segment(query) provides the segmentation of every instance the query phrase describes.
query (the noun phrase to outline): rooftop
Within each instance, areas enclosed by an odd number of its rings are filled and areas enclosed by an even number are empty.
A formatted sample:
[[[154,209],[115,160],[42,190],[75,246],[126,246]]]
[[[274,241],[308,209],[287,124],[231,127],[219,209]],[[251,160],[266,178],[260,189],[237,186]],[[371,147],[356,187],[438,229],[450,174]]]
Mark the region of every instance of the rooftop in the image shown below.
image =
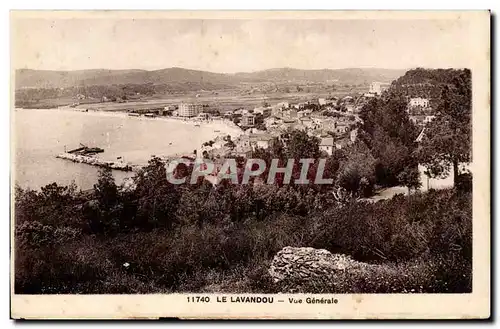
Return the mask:
[[[325,138],[321,138],[320,145],[321,146],[332,146],[334,145],[334,141],[333,137],[323,137]]]

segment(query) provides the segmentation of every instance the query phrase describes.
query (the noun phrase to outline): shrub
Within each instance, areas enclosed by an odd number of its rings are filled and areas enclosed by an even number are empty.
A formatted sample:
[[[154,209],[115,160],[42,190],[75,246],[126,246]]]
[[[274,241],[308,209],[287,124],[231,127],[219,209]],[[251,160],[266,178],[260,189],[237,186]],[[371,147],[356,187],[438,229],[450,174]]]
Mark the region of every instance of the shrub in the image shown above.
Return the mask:
[[[472,194],[464,190],[442,190],[413,194],[411,200],[401,195],[374,203],[352,200],[338,207],[328,192],[289,186],[222,186],[215,189],[205,184],[182,190],[149,180],[161,167],[154,162],[149,169],[151,173],[141,178],[140,198],[132,191],[118,190],[117,200],[107,215],[108,220],[102,222],[100,203],[52,185],[43,192],[20,191],[16,199],[15,282],[16,293],[139,293],[189,291],[210,291],[273,292],[279,290],[267,273],[269,263],[277,252],[286,246],[319,248],[350,255],[355,259],[379,265],[365,271],[349,273],[333,291],[346,292],[408,292],[412,290],[430,292],[466,292],[471,290],[472,262]],[[326,287],[310,287],[310,292],[325,291]],[[163,205],[154,211],[155,200]]]

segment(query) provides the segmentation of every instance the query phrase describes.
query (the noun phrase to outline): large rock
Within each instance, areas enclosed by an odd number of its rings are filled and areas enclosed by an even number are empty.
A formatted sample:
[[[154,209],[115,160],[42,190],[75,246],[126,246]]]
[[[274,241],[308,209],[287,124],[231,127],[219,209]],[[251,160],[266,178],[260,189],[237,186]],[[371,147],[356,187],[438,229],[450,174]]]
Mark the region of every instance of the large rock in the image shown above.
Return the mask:
[[[283,289],[291,292],[299,290],[303,287],[309,287],[313,286],[320,287],[332,287],[336,285],[336,278],[346,271],[357,270],[361,269],[366,264],[355,261],[348,256],[341,254],[333,254],[326,250],[307,247],[285,247],[275,255],[270,267],[269,273],[275,283],[280,285]]]

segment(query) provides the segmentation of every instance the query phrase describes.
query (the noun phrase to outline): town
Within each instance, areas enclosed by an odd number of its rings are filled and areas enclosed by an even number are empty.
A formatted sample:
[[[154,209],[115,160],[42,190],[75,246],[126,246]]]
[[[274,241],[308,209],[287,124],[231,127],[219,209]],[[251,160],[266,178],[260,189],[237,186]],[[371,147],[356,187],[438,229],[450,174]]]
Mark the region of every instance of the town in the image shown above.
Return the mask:
[[[200,123],[218,121],[241,128],[244,133],[238,138],[229,142],[227,135],[222,134],[215,139],[208,141],[198,150],[200,155],[218,159],[230,156],[251,157],[256,148],[265,149],[270,148],[275,138],[282,140],[282,136],[292,130],[301,130],[320,139],[320,150],[331,156],[334,150],[351,145],[356,141],[357,129],[362,120],[359,115],[363,107],[369,100],[379,97],[391,84],[373,81],[368,92],[338,97],[317,98],[294,103],[284,101],[276,104],[269,104],[265,102],[262,106],[251,109],[239,108],[222,112],[205,104],[184,102],[177,105],[171,105],[160,108],[146,108],[139,110],[132,109],[127,111],[129,115],[135,117],[142,116],[150,118],[161,117],[168,117],[173,119],[194,121]],[[417,141],[422,139],[426,124],[431,122],[435,118],[429,99],[421,97],[407,97],[408,103],[408,112],[410,120],[419,127],[421,132]]]

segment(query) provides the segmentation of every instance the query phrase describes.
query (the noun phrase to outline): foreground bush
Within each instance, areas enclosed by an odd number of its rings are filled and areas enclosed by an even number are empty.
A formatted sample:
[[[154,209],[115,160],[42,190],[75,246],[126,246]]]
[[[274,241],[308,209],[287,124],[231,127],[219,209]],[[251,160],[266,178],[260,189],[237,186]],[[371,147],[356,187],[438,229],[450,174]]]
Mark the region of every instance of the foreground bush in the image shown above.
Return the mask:
[[[16,225],[15,293],[148,293],[171,292],[276,292],[281,289],[271,281],[267,272],[271,260],[278,251],[287,246],[319,248],[348,255],[357,260],[377,265],[378,270],[347,273],[336,287],[307,287],[306,292],[470,292],[472,279],[472,199],[469,191],[444,190],[412,195],[410,200],[403,196],[374,203],[352,201],[342,206],[320,202],[324,207],[310,208],[305,204],[299,209],[283,203],[280,207],[289,210],[282,212],[264,203],[263,193],[255,193],[250,197],[234,196],[234,191],[207,191],[209,197],[202,204],[214,210],[208,222],[202,213],[176,211],[176,215],[189,217],[172,217],[168,223],[178,223],[155,227],[155,218],[144,228],[134,226],[133,212],[128,212],[127,225],[122,224],[120,213],[114,218],[109,211],[104,218],[108,222],[115,222],[112,230],[107,229],[94,232],[78,222],[87,223],[87,215],[77,201],[81,197],[55,188],[43,197],[31,191],[21,193],[16,202],[16,216],[21,220]],[[232,213],[213,207],[218,197],[227,195],[233,195]],[[273,196],[278,202],[281,194],[284,198],[297,199],[297,192],[285,187],[275,192]],[[52,211],[42,213],[49,218],[40,221],[41,212],[30,218],[33,208],[42,207],[35,202],[41,202]],[[71,201],[57,207],[49,199],[53,197],[59,198],[58,191]],[[57,225],[54,220],[64,215],[70,218]],[[244,206],[236,204],[239,200],[245,200]],[[309,203],[316,202],[314,196]]]

